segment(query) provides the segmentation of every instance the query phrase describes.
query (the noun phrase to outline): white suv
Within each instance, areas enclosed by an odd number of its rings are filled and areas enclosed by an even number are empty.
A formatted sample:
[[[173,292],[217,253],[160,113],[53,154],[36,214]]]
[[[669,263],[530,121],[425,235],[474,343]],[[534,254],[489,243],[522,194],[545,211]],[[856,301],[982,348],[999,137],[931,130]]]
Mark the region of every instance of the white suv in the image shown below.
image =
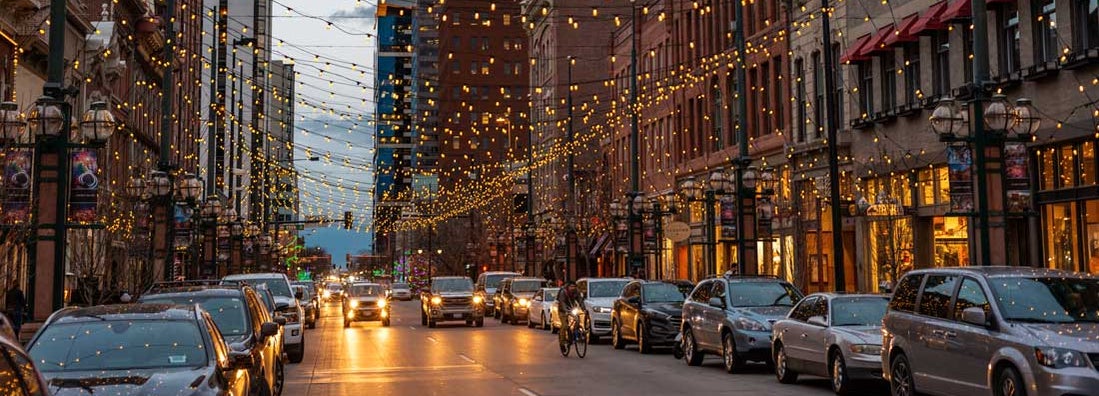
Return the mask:
[[[305,340],[302,320],[304,316],[303,309],[298,303],[292,291],[290,282],[285,274],[277,273],[252,273],[250,274],[242,274],[228,275],[222,279],[222,284],[235,284],[244,283],[259,288],[265,288],[271,292],[275,301],[275,314],[286,319],[284,327],[284,348],[291,363],[299,363],[303,360]]]
[[[597,342],[600,336],[611,335],[611,314],[613,310],[614,301],[620,296],[623,289],[633,279],[627,278],[582,278],[577,281],[578,288],[584,297],[584,308],[586,312],[589,340],[590,344]]]

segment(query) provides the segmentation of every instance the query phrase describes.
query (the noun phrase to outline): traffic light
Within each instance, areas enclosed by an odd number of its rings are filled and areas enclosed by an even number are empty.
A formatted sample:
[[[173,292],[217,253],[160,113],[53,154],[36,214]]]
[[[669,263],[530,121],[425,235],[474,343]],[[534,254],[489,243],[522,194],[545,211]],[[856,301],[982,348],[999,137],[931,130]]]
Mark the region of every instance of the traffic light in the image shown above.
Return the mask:
[[[342,227],[346,230],[350,230],[352,229],[353,219],[352,212],[350,211],[345,211],[344,216],[344,227]]]

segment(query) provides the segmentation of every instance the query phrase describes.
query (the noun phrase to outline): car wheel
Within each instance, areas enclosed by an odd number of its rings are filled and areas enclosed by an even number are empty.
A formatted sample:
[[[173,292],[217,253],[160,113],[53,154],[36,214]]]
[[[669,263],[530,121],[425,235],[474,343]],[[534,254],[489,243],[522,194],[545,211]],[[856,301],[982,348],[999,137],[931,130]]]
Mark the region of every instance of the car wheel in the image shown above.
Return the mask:
[[[520,322],[519,316],[515,315],[514,310],[509,315],[510,321],[512,325],[518,325]]]
[[[788,365],[788,359],[784,347],[780,342],[775,347],[775,354],[774,359],[775,363],[774,368],[776,376],[779,382],[785,384],[792,384],[796,382],[798,377],[798,373],[790,369]]]
[[[437,326],[437,322],[431,318],[428,318],[427,321],[427,326],[430,328],[434,328]]]
[[[834,392],[838,395],[844,395],[850,393],[852,386],[851,381],[846,370],[845,360],[842,354],[837,350],[833,355],[830,364],[831,384]]]
[[[644,322],[638,322],[636,328],[637,333],[637,337],[638,349],[641,354],[648,354],[652,352],[652,346],[648,339],[647,329]]]
[[[427,325],[427,317],[426,313],[422,308],[421,310],[421,326]]]
[[[343,318],[343,324],[344,328],[349,328],[352,322],[345,318],[344,320]]]
[[[917,396],[914,380],[909,362],[905,355],[901,354],[894,358],[890,365],[891,380],[890,381],[890,388],[892,396]]]
[[[316,327],[316,319],[313,319],[315,320],[309,322],[306,326],[310,329],[315,329]]]
[[[595,335],[592,328],[590,319],[590,315],[588,313],[585,326],[586,330],[588,344],[591,345],[597,344],[599,340],[599,336]]]
[[[299,363],[303,360],[306,343],[306,339],[303,335],[300,347],[297,351],[293,351],[288,354],[289,360],[292,363]]]
[[[996,396],[1025,396],[1026,394],[1024,382],[1016,369],[1010,365],[1001,370],[997,377],[995,391]]]
[[[382,320],[382,326],[385,327],[389,327],[391,323],[390,319],[391,318],[387,317]]]
[[[611,343],[613,348],[619,350],[624,349],[625,345],[625,342],[622,338],[621,330],[621,326],[616,319],[612,321],[612,326]]]
[[[278,396],[274,395],[266,381],[262,381],[259,385],[255,387],[255,390],[251,393],[256,396]]]
[[[703,353],[698,349],[692,329],[688,328],[683,338],[684,348],[684,359],[687,365],[692,366],[700,366],[703,360]]]
[[[731,332],[725,332],[722,337],[722,356],[725,370],[729,373],[735,373],[743,369],[744,362],[738,354],[733,336]]]
[[[548,323],[547,322],[546,317],[544,311],[540,316],[540,326],[543,330],[547,330],[552,326]]]
[[[527,327],[533,329],[534,327],[534,322],[530,318],[528,314],[527,323]]]
[[[501,319],[501,318],[502,312],[501,314],[500,309],[495,309],[494,307],[493,312],[493,317],[496,319]]]
[[[276,363],[276,369],[275,384],[274,389],[273,396],[281,396],[283,392],[285,383],[285,367],[280,358]]]
[[[484,318],[480,318],[475,321],[475,326],[478,327],[483,327],[484,325]]]

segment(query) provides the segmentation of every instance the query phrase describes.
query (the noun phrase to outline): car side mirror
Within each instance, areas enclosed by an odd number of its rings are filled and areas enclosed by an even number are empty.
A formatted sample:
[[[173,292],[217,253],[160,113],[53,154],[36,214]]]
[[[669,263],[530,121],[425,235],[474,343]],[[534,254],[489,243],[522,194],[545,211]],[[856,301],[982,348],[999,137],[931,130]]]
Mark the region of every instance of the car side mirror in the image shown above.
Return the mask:
[[[260,337],[265,338],[270,337],[276,335],[279,329],[282,324],[278,323],[278,319],[282,319],[285,323],[285,318],[277,318],[275,322],[266,322],[261,324],[260,333]]]
[[[296,290],[294,293],[294,295],[295,299],[302,300],[304,297],[304,291],[300,290]]]
[[[276,316],[274,319],[274,323],[275,323],[279,326],[285,326],[287,322],[286,318],[281,316]]]
[[[626,299],[626,302],[632,305],[634,305],[638,306],[642,303],[640,297],[636,296],[633,296]]]
[[[963,322],[983,327],[989,326],[988,318],[983,308],[979,307],[970,307],[963,310],[961,314],[961,319]]]
[[[725,308],[725,304],[723,300],[721,298],[717,297],[712,297],[708,300],[708,304],[712,307],[721,308]]]
[[[230,371],[247,369],[251,367],[253,362],[251,354],[246,351],[230,351],[227,366],[223,368]]]
[[[808,323],[814,325],[826,327],[827,325],[827,321],[825,317],[821,316],[817,315],[819,316],[812,316],[808,318]]]

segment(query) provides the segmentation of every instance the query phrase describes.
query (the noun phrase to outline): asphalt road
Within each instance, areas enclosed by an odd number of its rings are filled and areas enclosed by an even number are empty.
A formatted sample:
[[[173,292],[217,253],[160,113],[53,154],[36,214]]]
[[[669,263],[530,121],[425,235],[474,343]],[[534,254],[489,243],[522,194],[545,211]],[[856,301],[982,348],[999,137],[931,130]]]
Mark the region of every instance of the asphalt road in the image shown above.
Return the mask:
[[[419,324],[418,301],[394,303],[392,327],[381,327],[380,322],[358,322],[348,329],[342,328],[339,304],[326,306],[317,328],[306,332],[306,353],[303,363],[287,365],[285,395],[518,395],[522,396],[581,395],[789,395],[793,396],[832,395],[826,379],[807,378],[794,385],[780,385],[762,364],[745,374],[730,375],[722,371],[720,357],[708,357],[703,367],[690,367],[672,357],[670,350],[643,356],[632,346],[618,352],[605,343],[591,346],[585,359],[561,357],[555,336],[546,331],[530,329],[523,325],[504,325],[488,317],[483,328],[466,327],[462,322],[445,323],[432,330]],[[883,394],[879,389],[870,393]]]

